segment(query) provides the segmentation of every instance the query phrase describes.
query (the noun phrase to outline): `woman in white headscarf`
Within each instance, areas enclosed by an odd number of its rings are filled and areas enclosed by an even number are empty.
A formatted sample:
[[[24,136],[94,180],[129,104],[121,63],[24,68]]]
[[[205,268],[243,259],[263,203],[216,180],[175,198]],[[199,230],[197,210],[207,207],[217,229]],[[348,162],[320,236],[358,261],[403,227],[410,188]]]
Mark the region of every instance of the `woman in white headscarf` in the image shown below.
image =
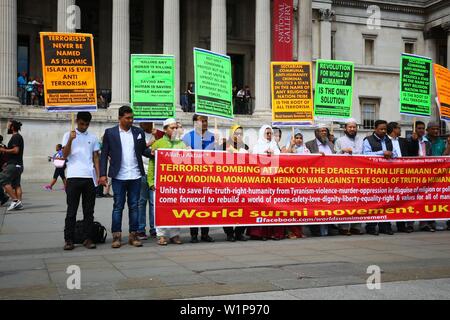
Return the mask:
[[[259,131],[259,136],[257,144],[253,147],[253,154],[270,155],[280,155],[280,150],[273,138],[273,131],[271,127],[267,125],[263,125]],[[247,228],[247,235],[253,240],[260,240],[264,241],[268,239],[278,240],[285,239],[285,227],[281,226],[271,227],[267,226],[261,227],[253,226]]]
[[[259,133],[258,141],[256,145],[254,146],[253,151],[254,155],[255,154],[279,155],[280,154],[280,150],[277,145],[273,138],[273,132],[272,128],[268,125],[265,125],[260,128]]]

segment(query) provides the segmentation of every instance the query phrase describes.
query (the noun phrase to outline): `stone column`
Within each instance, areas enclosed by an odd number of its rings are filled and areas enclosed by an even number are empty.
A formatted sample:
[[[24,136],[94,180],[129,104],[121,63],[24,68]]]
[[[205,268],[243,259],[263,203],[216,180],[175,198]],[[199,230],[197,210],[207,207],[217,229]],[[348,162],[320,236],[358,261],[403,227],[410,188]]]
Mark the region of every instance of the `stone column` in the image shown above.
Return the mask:
[[[175,100],[177,106],[179,106],[180,94],[180,26],[180,7],[179,0],[164,0],[164,13],[163,34],[163,53],[166,54],[174,55],[176,64],[175,89],[176,96]]]
[[[71,8],[69,7],[75,5],[75,0],[58,0],[57,15],[57,31],[62,32],[71,33],[76,32],[76,23],[78,18],[79,22],[80,16],[75,7]]]
[[[312,61],[312,0],[299,0],[298,10],[299,14],[298,19],[298,61],[304,61],[308,62]]]
[[[227,54],[227,21],[226,4],[226,0],[211,0],[211,51],[223,54]]]
[[[320,55],[321,59],[331,59],[331,22],[334,15],[334,11],[330,9],[320,9],[320,50],[321,54]]]
[[[17,96],[17,0],[4,0],[0,2],[0,104],[12,104],[17,105],[19,104],[19,100]]]
[[[112,53],[112,84],[111,88],[112,92],[112,97],[110,105],[110,108],[117,109],[124,105],[130,105],[129,95],[130,85],[130,32],[129,9],[129,0],[113,0]]]
[[[271,108],[270,97],[271,88],[270,87],[270,72],[271,50],[271,21],[270,0],[256,0],[256,14],[255,45],[255,112],[270,112]]]
[[[98,13],[99,21],[99,26],[98,45],[95,49],[95,52],[98,52],[97,56],[101,58],[96,61],[96,67],[97,85],[98,89],[111,89],[111,76],[112,46],[111,42],[112,34],[112,3],[108,0],[100,0],[99,4],[101,8]]]

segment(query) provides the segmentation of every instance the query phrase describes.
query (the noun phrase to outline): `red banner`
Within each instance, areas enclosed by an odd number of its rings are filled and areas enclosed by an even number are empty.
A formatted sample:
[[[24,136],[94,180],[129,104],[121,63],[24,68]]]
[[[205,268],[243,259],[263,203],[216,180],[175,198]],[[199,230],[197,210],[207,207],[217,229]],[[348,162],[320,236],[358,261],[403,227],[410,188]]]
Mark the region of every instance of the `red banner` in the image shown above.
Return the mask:
[[[293,8],[293,0],[274,0],[273,5],[273,46],[272,61],[293,61],[293,44],[294,28],[293,21],[294,23]]]
[[[156,171],[155,223],[158,227],[193,226],[321,224],[358,223],[409,220],[450,220],[450,157],[405,158],[386,161],[383,157],[298,155],[266,156],[218,152],[161,150],[157,152]]]

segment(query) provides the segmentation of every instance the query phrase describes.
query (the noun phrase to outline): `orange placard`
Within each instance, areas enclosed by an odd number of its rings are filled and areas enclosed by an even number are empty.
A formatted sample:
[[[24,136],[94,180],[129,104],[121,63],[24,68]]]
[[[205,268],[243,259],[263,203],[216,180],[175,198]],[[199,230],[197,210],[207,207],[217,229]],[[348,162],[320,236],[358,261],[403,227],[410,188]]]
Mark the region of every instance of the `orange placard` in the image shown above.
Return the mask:
[[[434,71],[438,101],[440,106],[440,111],[442,120],[450,121],[450,70],[438,64],[434,64]]]
[[[63,112],[96,111],[97,109],[96,80],[95,75],[94,47],[92,34],[68,33],[40,32],[42,63],[44,83],[45,104],[48,112]]]
[[[279,125],[284,125],[311,124],[313,121],[313,105],[311,63],[307,62],[271,62],[271,69],[272,105],[272,123]]]

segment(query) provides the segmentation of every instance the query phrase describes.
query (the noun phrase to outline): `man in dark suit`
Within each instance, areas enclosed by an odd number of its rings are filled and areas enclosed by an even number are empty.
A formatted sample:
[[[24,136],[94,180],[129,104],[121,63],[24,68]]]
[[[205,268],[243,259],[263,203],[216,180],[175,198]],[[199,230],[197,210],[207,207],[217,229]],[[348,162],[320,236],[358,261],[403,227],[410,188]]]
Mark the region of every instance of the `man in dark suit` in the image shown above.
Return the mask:
[[[402,138],[401,135],[401,126],[396,122],[390,122],[387,126],[387,133],[393,144],[393,147],[396,151],[398,157],[408,157],[417,156],[419,151],[419,146],[418,137],[417,133],[413,133],[412,137],[410,139]]]
[[[387,126],[387,133],[393,145],[393,148],[396,152],[398,157],[408,157],[417,156],[419,152],[419,145],[418,136],[415,131],[410,139],[402,138],[401,135],[401,126],[396,122],[390,122]],[[414,221],[409,221],[407,222],[401,221],[396,223],[398,232],[410,233],[414,231]]]
[[[124,106],[119,109],[119,125],[112,128],[106,129],[103,138],[103,144],[101,152],[100,167],[100,183],[106,186],[107,182],[106,172],[108,157],[110,158],[110,164],[108,177],[112,178],[112,186],[114,194],[114,204],[112,214],[112,227],[113,239],[112,248],[120,248],[121,244],[122,222],[122,215],[126,199],[128,195],[129,221],[129,244],[136,247],[143,246],[137,235],[138,227],[138,203],[140,194],[141,182],[141,177],[145,175],[142,156],[150,157],[151,152],[146,145],[145,134],[143,130],[133,126],[133,111],[129,106]]]
[[[305,143],[306,147],[310,150],[311,154],[323,154],[321,155],[334,154],[335,152],[334,146],[333,144],[328,138],[328,131],[325,125],[321,124],[318,129],[315,130],[315,135],[316,139],[309,141]]]
[[[311,154],[315,154],[330,155],[335,153],[335,149],[333,143],[329,141],[329,132],[325,124],[320,124],[318,129],[315,130],[315,139],[305,143],[306,147],[310,150]],[[333,225],[310,225],[310,231],[313,236],[325,236],[329,234],[333,229],[337,231],[339,229]]]

